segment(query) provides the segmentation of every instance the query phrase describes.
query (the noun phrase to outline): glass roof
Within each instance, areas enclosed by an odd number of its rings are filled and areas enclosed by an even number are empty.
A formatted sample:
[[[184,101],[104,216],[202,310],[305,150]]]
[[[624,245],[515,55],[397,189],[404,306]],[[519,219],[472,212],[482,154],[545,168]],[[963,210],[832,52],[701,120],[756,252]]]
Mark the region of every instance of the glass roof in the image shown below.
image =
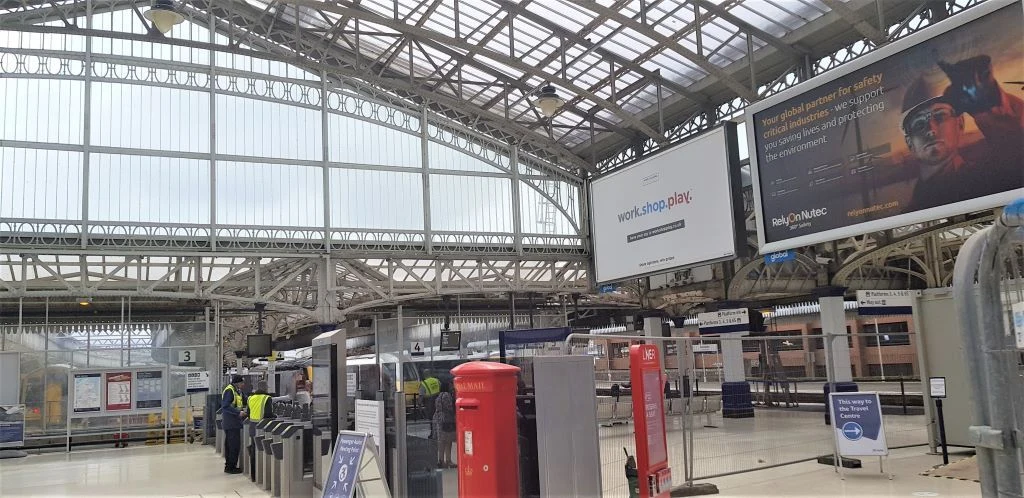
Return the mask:
[[[830,11],[820,0],[521,0],[363,0],[357,5],[299,1],[246,0],[250,5],[301,26],[350,51],[356,51],[374,71],[406,75],[419,80],[431,91],[458,98],[469,105],[511,119],[570,148],[589,143],[592,114],[596,133],[645,133],[636,116],[652,112],[657,106],[659,86],[664,101],[712,76],[704,62],[721,68],[746,59],[749,30],[759,32],[750,38],[755,52],[769,45],[768,37],[781,38]],[[533,108],[534,92],[550,81],[567,102],[548,122]]]

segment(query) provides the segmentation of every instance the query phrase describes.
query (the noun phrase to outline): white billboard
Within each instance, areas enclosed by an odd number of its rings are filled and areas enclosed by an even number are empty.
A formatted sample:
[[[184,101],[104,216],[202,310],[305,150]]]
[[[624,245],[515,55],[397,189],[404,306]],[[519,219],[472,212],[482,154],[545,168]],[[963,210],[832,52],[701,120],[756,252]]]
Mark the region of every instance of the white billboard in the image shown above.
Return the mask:
[[[597,282],[611,282],[737,257],[737,222],[742,216],[739,191],[739,166],[735,123],[729,123],[673,148],[591,182],[590,190],[591,219]]]

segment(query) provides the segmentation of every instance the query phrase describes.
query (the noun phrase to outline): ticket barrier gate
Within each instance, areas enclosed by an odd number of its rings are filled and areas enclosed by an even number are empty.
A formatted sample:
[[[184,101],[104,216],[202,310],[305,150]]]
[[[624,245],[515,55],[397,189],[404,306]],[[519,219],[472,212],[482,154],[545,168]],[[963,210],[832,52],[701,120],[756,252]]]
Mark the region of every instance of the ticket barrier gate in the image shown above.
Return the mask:
[[[318,491],[322,491],[326,475],[330,468],[334,442],[331,438],[330,432],[325,432],[320,429],[312,429],[312,436],[313,462],[313,485]]]
[[[273,442],[273,431],[283,424],[283,420],[275,419],[265,419],[257,423],[256,430],[256,434],[252,440],[255,446],[256,484],[266,491],[272,489],[273,469],[273,459],[271,446]]]
[[[305,472],[305,447],[312,436],[312,424],[308,421],[289,423],[282,433],[280,450],[279,452],[275,442],[274,450],[276,463],[280,468],[280,498],[308,497],[312,495],[312,477],[307,478]]]

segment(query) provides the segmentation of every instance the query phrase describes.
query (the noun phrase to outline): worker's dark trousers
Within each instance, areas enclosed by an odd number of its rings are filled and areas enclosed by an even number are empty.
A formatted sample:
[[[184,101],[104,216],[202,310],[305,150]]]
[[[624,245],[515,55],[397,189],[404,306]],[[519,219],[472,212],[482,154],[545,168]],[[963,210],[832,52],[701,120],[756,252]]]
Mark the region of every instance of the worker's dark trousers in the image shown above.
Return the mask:
[[[241,429],[227,429],[224,431],[225,435],[225,444],[224,448],[225,458],[225,470],[235,469],[239,467],[239,459],[241,447]]]

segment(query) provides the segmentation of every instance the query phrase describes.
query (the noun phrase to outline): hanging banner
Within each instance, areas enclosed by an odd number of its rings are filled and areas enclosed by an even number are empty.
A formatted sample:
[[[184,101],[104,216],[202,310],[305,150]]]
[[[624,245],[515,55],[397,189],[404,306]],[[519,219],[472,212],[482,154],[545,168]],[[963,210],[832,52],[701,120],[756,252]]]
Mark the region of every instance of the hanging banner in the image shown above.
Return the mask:
[[[11,448],[23,446],[24,442],[25,416],[25,405],[20,404],[16,405],[0,405],[0,448]]]
[[[76,413],[99,412],[102,407],[102,377],[100,373],[89,373],[85,374],[74,374],[73,379],[73,389],[72,410]]]
[[[889,454],[885,436],[880,399],[877,393],[859,392],[829,393],[829,399],[836,443],[840,456],[884,456]]]
[[[106,410],[111,411],[130,410],[132,406],[132,374],[129,372],[115,372],[106,374]]]

